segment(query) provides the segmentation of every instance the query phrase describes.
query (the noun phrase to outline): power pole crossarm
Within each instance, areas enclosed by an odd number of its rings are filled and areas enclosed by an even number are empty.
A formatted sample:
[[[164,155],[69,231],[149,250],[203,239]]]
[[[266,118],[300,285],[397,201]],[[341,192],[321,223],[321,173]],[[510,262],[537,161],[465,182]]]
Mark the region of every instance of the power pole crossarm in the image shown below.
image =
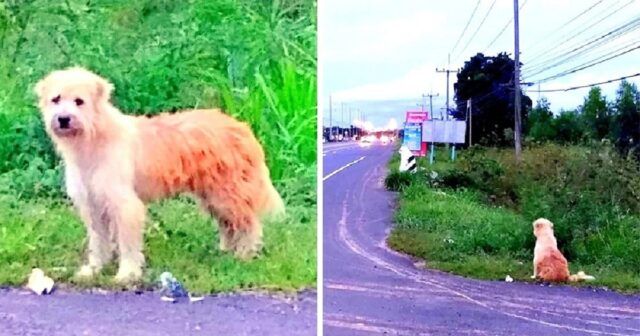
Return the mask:
[[[438,93],[434,94],[432,93],[428,93],[430,94],[424,94],[422,95],[423,99],[427,97],[429,97],[429,118],[432,119],[433,119],[433,108],[432,101],[433,97],[438,97],[439,95]]]

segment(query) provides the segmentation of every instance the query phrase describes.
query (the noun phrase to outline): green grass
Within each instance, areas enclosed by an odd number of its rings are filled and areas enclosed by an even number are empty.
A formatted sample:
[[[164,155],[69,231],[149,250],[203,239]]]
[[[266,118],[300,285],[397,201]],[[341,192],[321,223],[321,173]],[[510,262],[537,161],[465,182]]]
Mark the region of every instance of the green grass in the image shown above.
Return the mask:
[[[107,267],[101,277],[89,283],[74,284],[71,277],[82,260],[86,243],[84,229],[65,197],[62,187],[62,165],[45,132],[36,107],[32,86],[49,71],[73,65],[82,65],[108,78],[116,86],[112,102],[125,113],[141,115],[192,108],[219,107],[251,126],[265,150],[272,178],[289,207],[285,220],[265,224],[265,252],[255,261],[241,262],[217,250],[217,226],[186,197],[152,204],[148,215],[145,248],[147,264],[143,286],[151,286],[162,271],[170,271],[194,291],[213,292],[253,288],[290,290],[315,286],[316,280],[316,12],[316,2],[307,0],[292,1],[206,0],[185,1],[157,0],[127,1],[123,0],[67,1],[23,0],[0,3],[0,285],[19,285],[24,283],[31,267],[39,267],[59,281],[73,285],[115,287],[111,280],[116,266]]]
[[[533,250],[535,242],[531,227],[532,218],[515,208],[487,203],[484,192],[471,188],[454,189],[433,187],[433,184],[425,183],[426,179],[417,176],[401,193],[395,217],[396,224],[388,240],[392,248],[425,260],[427,267],[439,269],[461,275],[482,279],[503,280],[509,275],[518,281],[531,281]],[[571,273],[582,270],[596,277],[596,280],[585,285],[604,286],[624,292],[640,292],[640,277],[633,267],[624,266],[638,257],[636,256],[619,254],[618,251],[632,252],[636,247],[638,234],[629,223],[620,221],[592,233],[581,242],[593,258],[569,259]],[[559,248],[566,254],[567,244],[559,239]],[[556,223],[556,229],[563,230],[560,224]],[[638,218],[629,218],[637,224]]]
[[[182,280],[190,290],[202,293],[247,289],[269,289],[292,290],[308,287],[315,283],[316,259],[315,209],[299,198],[288,198],[288,213],[285,219],[264,224],[265,249],[257,259],[246,262],[239,261],[229,254],[218,251],[218,233],[216,223],[198,209],[194,202],[186,198],[162,201],[150,206],[145,236],[145,252],[148,262],[143,287],[152,287],[161,272],[169,271]],[[21,285],[33,266],[42,268],[58,282],[73,282],[73,275],[82,260],[85,237],[84,226],[68,204],[52,201],[24,201],[10,195],[0,194],[0,259],[0,284]],[[112,279],[115,274],[115,263],[105,269],[95,282],[76,284],[82,286],[98,285],[109,288],[118,288]],[[285,192],[300,193],[298,181],[288,181],[284,188]],[[315,176],[310,170],[304,182],[312,185]],[[307,191],[305,196],[312,200],[315,196],[315,192]]]

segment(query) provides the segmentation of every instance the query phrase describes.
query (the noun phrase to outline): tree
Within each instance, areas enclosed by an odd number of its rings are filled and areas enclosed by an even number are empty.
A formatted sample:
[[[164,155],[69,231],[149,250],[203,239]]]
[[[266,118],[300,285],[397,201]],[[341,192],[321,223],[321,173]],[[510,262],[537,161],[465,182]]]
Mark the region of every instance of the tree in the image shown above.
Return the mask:
[[[530,112],[528,120],[528,128],[524,131],[530,138],[536,141],[553,141],[556,137],[556,133],[553,114],[550,109],[550,104],[546,98],[543,98],[538,101],[536,107]]]
[[[561,111],[559,115],[551,122],[555,133],[555,141],[561,143],[578,143],[585,137],[586,131],[580,115],[577,111],[573,110],[569,111]]]
[[[619,88],[616,93],[615,113],[616,112],[613,134],[616,146],[622,154],[626,155],[630,151],[635,151],[636,155],[640,155],[640,95],[635,84],[630,83],[626,81],[622,81]]]
[[[606,99],[602,94],[601,88],[596,86],[591,88],[584,102],[582,109],[582,115],[586,125],[587,131],[591,137],[597,140],[601,140],[609,136],[612,117]]]
[[[454,85],[456,109],[453,113],[454,118],[462,120],[466,119],[467,109],[467,100],[472,98],[472,129],[473,143],[503,146],[513,144],[514,112],[514,93],[513,86],[514,68],[515,62],[505,53],[501,53],[496,56],[487,56],[479,53],[467,61],[457,76],[457,81]],[[522,95],[522,121],[524,130],[532,102],[527,95]]]

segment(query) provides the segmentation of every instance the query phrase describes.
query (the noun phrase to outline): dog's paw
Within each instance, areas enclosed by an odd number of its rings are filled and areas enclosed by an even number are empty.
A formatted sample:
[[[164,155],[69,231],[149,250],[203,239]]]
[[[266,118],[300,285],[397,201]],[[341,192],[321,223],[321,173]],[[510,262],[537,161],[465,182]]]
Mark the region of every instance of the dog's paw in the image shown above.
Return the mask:
[[[536,275],[533,275],[529,277],[532,279],[536,279]]]
[[[141,268],[131,267],[123,267],[121,266],[118,271],[114,279],[117,283],[122,284],[129,284],[138,281],[142,276],[142,272]]]
[[[244,261],[249,261],[259,257],[263,249],[261,242],[260,244],[256,244],[255,246],[244,248],[236,248],[233,252],[234,256],[238,259]]]
[[[99,271],[100,270],[95,267],[87,264],[80,267],[80,269],[75,273],[76,278],[83,279],[88,279],[94,277]]]

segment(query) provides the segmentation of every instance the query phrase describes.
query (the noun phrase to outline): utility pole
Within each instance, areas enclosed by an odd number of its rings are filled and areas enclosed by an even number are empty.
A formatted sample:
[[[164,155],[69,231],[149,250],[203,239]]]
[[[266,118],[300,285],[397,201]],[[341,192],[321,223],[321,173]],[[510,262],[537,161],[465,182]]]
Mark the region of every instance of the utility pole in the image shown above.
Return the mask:
[[[329,101],[329,139],[327,139],[327,141],[331,141],[333,131],[332,128],[332,97],[330,94]]]
[[[436,68],[436,72],[442,73],[446,73],[446,80],[447,84],[446,89],[446,117],[447,121],[449,119],[448,115],[449,111],[449,76],[451,72],[457,73],[457,70],[447,69],[440,69]]]
[[[469,146],[472,146],[472,100],[470,97],[467,102],[467,111],[468,119],[467,117],[469,128]]]
[[[540,86],[540,82],[538,82],[538,102],[540,101],[541,97]]]
[[[438,94],[434,94],[430,92],[429,94],[422,94],[423,98],[428,97],[429,97],[430,109],[429,108],[430,119],[434,118],[433,117],[433,112],[432,99],[433,97],[437,97],[440,95]]]
[[[520,85],[520,73],[519,50],[519,23],[518,0],[514,0],[514,58],[515,66],[514,70],[515,102],[515,125],[514,130],[515,152],[516,161],[521,162],[521,108]]]

